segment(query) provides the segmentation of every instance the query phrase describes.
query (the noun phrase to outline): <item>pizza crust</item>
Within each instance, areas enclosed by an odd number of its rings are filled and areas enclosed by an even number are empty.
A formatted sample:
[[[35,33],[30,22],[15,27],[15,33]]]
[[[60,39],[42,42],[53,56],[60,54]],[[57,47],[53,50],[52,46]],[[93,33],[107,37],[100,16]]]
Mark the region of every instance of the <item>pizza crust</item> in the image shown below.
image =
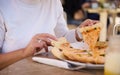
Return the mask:
[[[66,59],[66,58],[63,54],[63,52],[58,49],[59,48],[53,47],[51,51],[52,54],[57,58],[62,59]]]
[[[84,32],[92,30],[96,28],[102,28],[103,26],[104,25],[100,22],[96,23],[95,25],[83,27],[79,28],[79,30],[81,33]]]
[[[59,38],[58,41],[54,41],[53,39],[51,43],[55,47],[59,49],[62,49],[63,46],[65,46],[65,47],[70,47],[70,45],[69,42],[64,37]],[[59,42],[58,42],[59,41]]]

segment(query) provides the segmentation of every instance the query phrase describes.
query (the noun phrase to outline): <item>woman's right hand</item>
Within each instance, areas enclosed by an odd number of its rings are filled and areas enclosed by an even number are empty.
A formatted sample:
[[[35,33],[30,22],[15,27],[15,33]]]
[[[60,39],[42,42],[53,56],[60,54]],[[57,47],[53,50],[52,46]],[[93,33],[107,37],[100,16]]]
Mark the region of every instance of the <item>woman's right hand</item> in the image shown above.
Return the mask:
[[[99,22],[100,21],[96,20],[86,19],[85,21],[81,23],[78,27],[82,28],[81,27],[91,26]]]
[[[54,36],[50,34],[46,33],[41,33],[43,34],[38,34],[33,37],[29,43],[26,48],[24,48],[23,52],[25,57],[29,56],[34,55],[34,53],[39,51],[44,48],[45,48],[46,51],[48,51],[48,46],[51,46],[51,40],[56,40],[58,39]]]

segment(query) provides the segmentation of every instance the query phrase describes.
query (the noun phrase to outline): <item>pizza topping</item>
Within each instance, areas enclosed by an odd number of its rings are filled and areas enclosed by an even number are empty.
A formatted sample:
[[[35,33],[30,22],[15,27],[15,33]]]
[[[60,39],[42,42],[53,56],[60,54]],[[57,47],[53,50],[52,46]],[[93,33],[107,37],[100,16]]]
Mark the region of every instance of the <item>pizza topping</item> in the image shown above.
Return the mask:
[[[87,52],[89,56],[92,56],[92,53],[88,52]]]
[[[105,54],[100,54],[100,56],[104,56],[105,58]]]
[[[77,55],[81,57],[81,54],[77,54]]]
[[[95,31],[97,28],[94,28]]]

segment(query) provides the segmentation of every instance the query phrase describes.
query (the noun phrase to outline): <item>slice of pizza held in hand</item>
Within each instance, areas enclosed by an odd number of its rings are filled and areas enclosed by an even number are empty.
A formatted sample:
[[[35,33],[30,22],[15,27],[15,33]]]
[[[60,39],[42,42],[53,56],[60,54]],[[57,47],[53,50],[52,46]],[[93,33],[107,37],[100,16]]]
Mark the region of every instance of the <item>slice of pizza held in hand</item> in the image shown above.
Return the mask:
[[[95,25],[83,27],[79,29],[79,30],[83,37],[83,41],[88,44],[90,51],[91,49],[94,53],[94,56],[97,56],[98,53],[97,52],[95,49],[96,44],[98,40],[100,32],[102,28],[102,23],[98,22],[100,23],[96,23]]]
[[[90,49],[93,50],[96,44],[99,37],[100,32],[102,27],[102,23],[97,23],[97,24],[90,26],[83,27],[79,29],[79,30],[83,37],[84,42],[86,42],[89,46]]]

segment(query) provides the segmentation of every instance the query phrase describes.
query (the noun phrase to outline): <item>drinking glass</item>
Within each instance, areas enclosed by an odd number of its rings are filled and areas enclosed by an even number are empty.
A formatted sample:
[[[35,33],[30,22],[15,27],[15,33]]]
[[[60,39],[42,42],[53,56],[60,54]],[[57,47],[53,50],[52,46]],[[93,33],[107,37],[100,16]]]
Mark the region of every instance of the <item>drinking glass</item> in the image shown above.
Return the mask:
[[[109,39],[109,41],[108,46],[109,46],[106,52],[105,63],[104,71],[104,75],[120,75],[120,35],[114,35],[113,37],[112,35]]]

